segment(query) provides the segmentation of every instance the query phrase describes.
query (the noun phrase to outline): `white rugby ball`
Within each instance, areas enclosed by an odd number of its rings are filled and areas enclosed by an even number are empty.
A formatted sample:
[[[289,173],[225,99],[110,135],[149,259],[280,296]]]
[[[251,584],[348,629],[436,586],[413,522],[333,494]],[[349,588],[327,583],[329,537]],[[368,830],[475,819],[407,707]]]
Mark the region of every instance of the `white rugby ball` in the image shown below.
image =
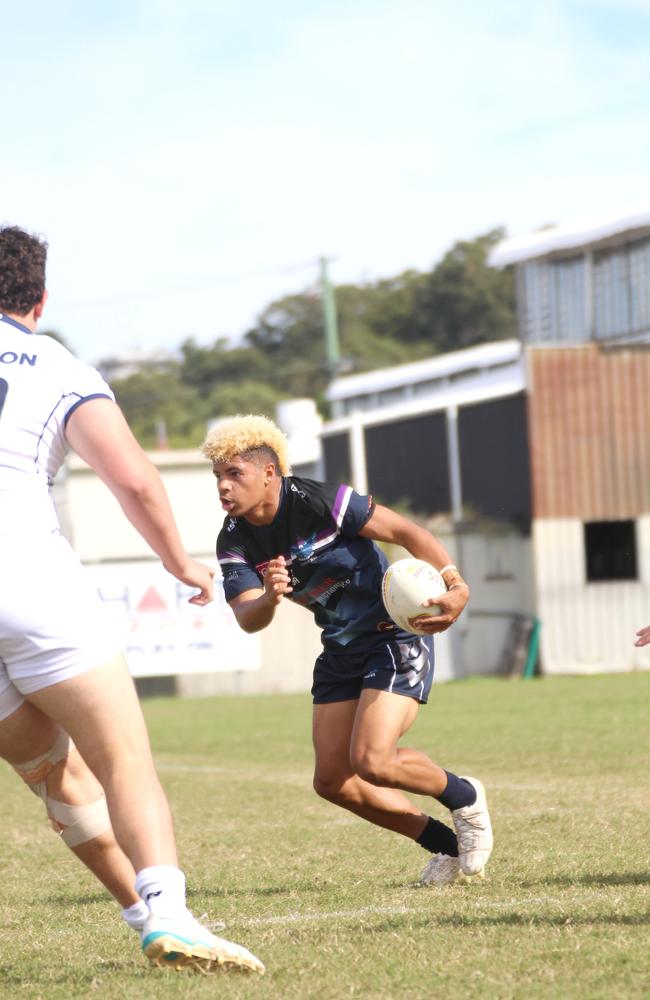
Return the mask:
[[[440,605],[422,606],[424,600],[439,597],[447,591],[444,581],[438,570],[425,561],[413,558],[407,558],[397,561],[388,567],[382,581],[382,596],[384,604],[392,620],[404,630],[418,634],[427,634],[409,624],[409,619],[425,614],[434,616],[441,613]]]

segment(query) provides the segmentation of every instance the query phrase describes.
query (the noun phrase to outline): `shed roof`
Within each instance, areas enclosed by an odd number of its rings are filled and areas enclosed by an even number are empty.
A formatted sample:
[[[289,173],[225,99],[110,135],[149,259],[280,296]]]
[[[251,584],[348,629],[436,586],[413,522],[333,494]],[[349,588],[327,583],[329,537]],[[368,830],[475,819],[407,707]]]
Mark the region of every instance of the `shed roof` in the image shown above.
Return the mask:
[[[489,264],[499,267],[601,243],[607,243],[615,238],[617,242],[627,234],[646,231],[650,232],[650,207],[644,207],[624,215],[610,216],[591,216],[548,227],[532,233],[507,238],[499,243],[492,251],[488,259]]]
[[[519,340],[512,339],[492,342],[408,363],[335,379],[327,389],[326,395],[329,401],[343,400],[400,387],[417,382],[442,379],[468,372],[515,362],[520,358],[522,348]]]

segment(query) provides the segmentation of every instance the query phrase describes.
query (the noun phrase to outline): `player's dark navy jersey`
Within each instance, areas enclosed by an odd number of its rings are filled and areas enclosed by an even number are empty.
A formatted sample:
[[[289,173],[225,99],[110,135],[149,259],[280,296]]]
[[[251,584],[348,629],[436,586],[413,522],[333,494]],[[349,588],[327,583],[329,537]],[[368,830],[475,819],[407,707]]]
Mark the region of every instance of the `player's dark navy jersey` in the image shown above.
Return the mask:
[[[217,555],[223,573],[226,601],[246,591],[263,587],[263,576],[270,559],[283,556],[291,575],[293,591],[287,598],[308,608],[323,631],[323,645],[335,648],[359,641],[366,645],[370,641],[385,642],[387,638],[413,638],[391,622],[381,598],[381,581],[388,563],[385,556],[372,540],[357,535],[375,508],[371,497],[358,494],[350,486],[324,483],[297,477],[283,477],[278,510],[272,524],[257,527],[242,518],[227,517],[217,539]]]

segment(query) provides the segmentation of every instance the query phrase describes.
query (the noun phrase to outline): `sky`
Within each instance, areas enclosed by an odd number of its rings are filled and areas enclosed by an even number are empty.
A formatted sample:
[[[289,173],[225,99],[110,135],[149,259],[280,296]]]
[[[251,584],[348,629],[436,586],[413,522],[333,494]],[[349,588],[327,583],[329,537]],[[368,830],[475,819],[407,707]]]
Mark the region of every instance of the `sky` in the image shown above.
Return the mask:
[[[5,0],[2,11],[0,221],[43,234],[50,244],[48,270],[49,301],[41,328],[55,329],[84,361],[177,349],[189,337],[206,346],[222,336],[235,343],[273,300],[316,286],[321,256],[330,257],[330,276],[335,283],[375,281],[410,268],[429,270],[455,242],[503,225],[510,236],[597,213],[620,214],[650,205],[650,0],[545,0],[544,4],[442,0],[141,0],[26,0],[16,5]]]

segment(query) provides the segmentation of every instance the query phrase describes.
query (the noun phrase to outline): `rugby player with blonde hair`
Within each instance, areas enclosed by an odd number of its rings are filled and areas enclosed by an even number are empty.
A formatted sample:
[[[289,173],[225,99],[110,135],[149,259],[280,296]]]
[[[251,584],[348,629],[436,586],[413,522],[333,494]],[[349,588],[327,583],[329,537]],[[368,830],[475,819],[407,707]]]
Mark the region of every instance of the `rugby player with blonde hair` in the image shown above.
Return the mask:
[[[446,594],[427,603],[440,605],[441,614],[422,613],[410,623],[432,635],[452,626],[468,602],[469,590],[443,545],[424,528],[344,484],[329,484],[290,475],[286,437],[271,420],[250,414],[222,421],[209,432],[202,449],[211,464],[226,517],[216,543],[226,599],[243,630],[253,633],[269,625],[285,598],[310,610],[322,632],[323,651],[316,661],[313,678],[313,740],[315,752],[314,788],[319,795],[369,821],[418,842],[431,856],[421,876],[422,883],[439,885],[482,874],[492,848],[492,833],[483,786],[476,778],[462,778],[438,766],[422,752],[397,746],[428,697],[433,675],[432,654],[420,636],[400,629],[390,620],[381,598],[381,581],[388,562],[375,541],[396,544],[439,569],[448,588]],[[449,809],[455,829],[425,814],[403,792],[432,796]]]

